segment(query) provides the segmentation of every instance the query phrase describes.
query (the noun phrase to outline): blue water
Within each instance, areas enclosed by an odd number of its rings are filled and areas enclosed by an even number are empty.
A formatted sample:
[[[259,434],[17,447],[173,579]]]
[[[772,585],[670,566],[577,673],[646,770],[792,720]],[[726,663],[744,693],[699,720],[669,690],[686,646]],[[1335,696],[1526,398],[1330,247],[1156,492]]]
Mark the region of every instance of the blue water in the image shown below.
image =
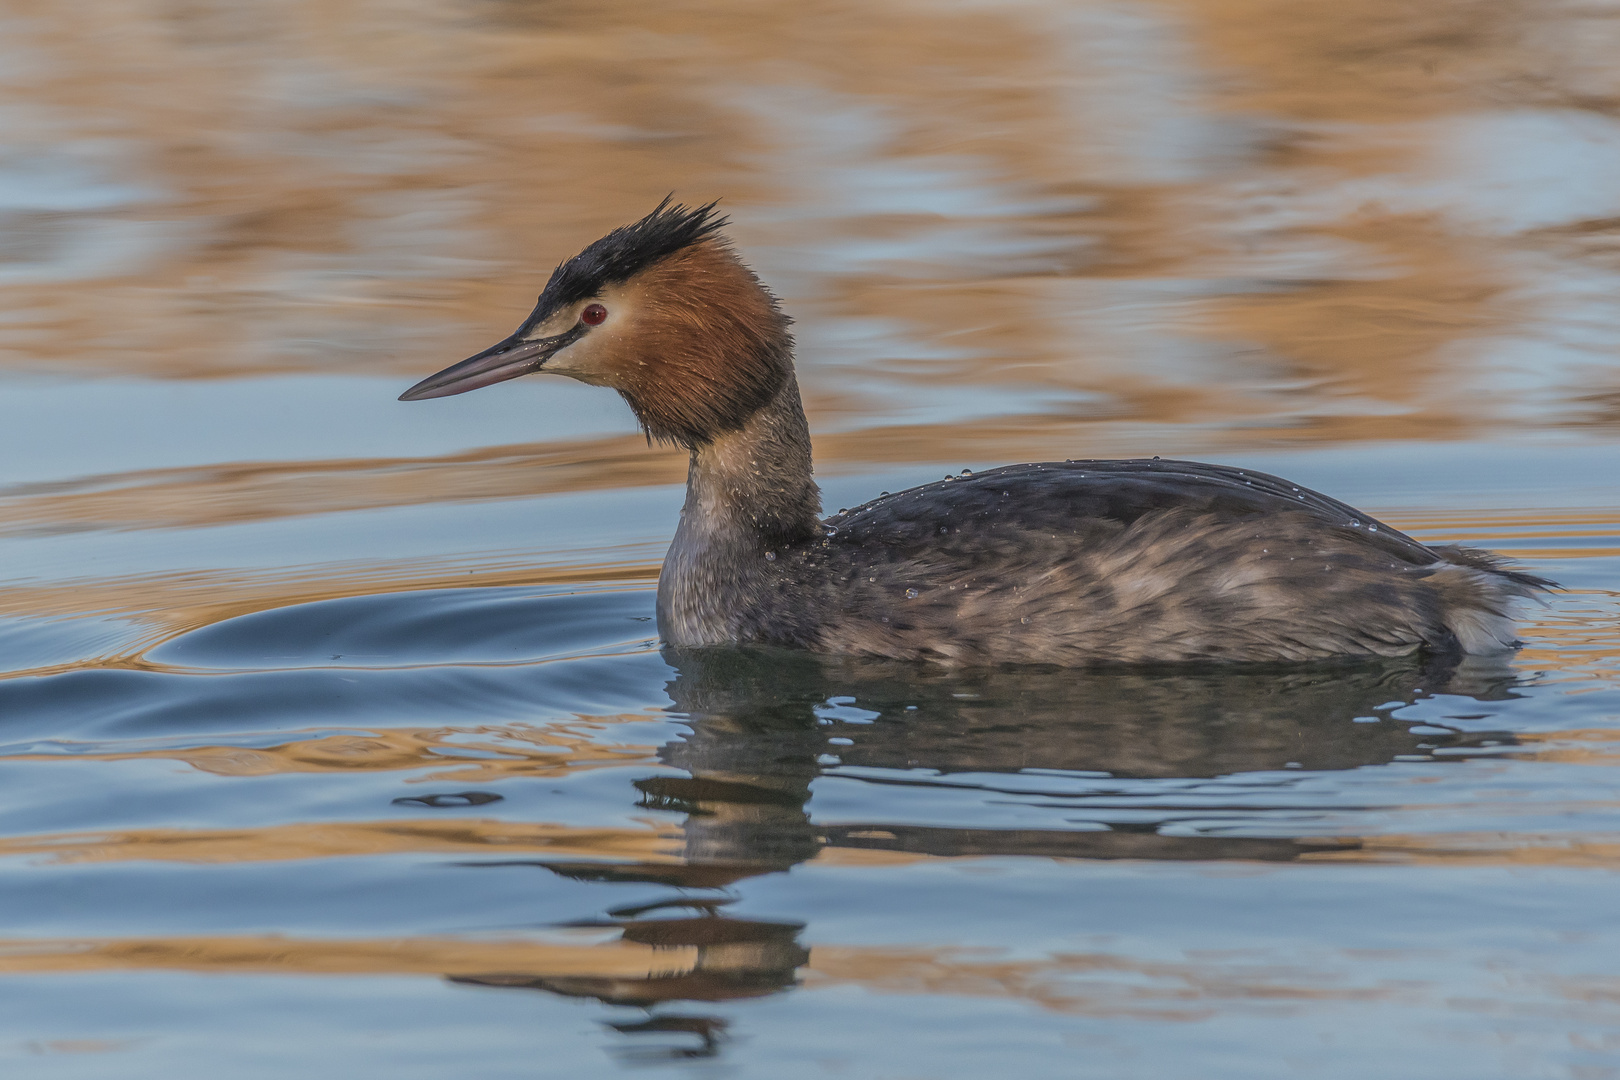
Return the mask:
[[[697,1077],[1605,1080],[1620,1065],[1620,217],[1615,20],[1597,7],[1511,12],[1491,6],[1058,4],[757,8],[451,2],[217,3],[0,10],[0,983],[0,1060],[19,1077]],[[669,192],[726,199],[737,242],[793,316],[826,507],[1007,461],[1146,454],[1213,459],[1290,476],[1431,541],[1486,546],[1566,587],[1524,617],[1514,657],[1232,670],[954,670],[763,651],[665,651],[656,639],[652,588],[681,502],[682,456],[647,444],[611,393],[548,378],[407,406],[398,391],[511,331],[555,262]]]

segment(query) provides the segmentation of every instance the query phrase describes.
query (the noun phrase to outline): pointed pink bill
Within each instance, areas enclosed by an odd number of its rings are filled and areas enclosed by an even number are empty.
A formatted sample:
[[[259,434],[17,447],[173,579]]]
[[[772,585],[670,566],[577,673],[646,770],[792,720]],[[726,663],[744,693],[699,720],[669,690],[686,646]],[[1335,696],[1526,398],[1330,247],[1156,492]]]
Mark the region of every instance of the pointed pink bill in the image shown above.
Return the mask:
[[[399,396],[400,401],[414,401],[455,395],[525,375],[539,370],[550,356],[573,339],[568,334],[524,342],[514,336],[420,381]]]

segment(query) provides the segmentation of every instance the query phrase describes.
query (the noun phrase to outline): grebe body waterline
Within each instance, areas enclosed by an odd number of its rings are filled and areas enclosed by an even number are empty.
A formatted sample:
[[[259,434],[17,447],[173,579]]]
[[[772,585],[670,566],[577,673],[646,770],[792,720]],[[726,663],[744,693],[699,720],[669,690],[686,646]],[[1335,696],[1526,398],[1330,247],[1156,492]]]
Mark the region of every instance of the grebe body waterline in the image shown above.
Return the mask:
[[[659,581],[657,611],[660,635],[674,647],[759,644],[960,664],[1033,663],[1064,665],[1182,661],[1291,661],[1413,652],[1500,652],[1516,646],[1510,606],[1553,584],[1510,568],[1488,553],[1455,547],[1430,548],[1333,499],[1272,476],[1220,466],[1169,460],[1071,461],[1009,466],[900,491],[822,521],[807,425],[794,375],[789,322],[774,298],[722,239],[712,204],[691,210],[665,201],[652,214],[597,241],[555,270],[528,320],[508,339],[411,387],[402,401],[451,395],[540,370],[619,390],[650,438],[678,443],[691,452],[687,496]]]

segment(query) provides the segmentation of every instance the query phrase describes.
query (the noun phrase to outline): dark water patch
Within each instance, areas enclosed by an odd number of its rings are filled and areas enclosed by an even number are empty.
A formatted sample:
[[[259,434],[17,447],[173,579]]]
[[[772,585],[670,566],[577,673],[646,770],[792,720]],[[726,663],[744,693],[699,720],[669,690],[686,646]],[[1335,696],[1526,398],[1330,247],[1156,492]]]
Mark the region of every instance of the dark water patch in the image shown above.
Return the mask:
[[[1468,747],[1489,742],[1488,751],[1515,742],[1510,731],[1466,733],[1430,724],[1415,732],[1391,714],[1440,693],[1483,703],[1515,696],[1516,679],[1501,667],[1422,659],[1260,670],[1071,671],[1051,669],[966,670],[735,651],[665,652],[678,674],[667,690],[692,733],[660,750],[661,759],[689,775],[639,781],[642,807],[686,814],[686,852],[697,861],[785,868],[829,846],[939,855],[1034,854],[1082,858],[1287,859],[1355,844],[1345,834],[1414,800],[1398,773],[1375,779],[1377,767],[1468,760]],[[1316,845],[1313,832],[1338,836]]]
[[[667,670],[654,652],[619,656],[592,656],[565,664],[458,666],[439,668],[315,669],[202,675],[164,671],[97,669],[0,682],[0,737],[11,743],[34,739],[150,738],[186,732],[303,731],[313,727],[432,725],[542,720],[580,714],[614,714],[644,710]]]
[[[599,650],[644,647],[656,640],[649,590],[567,590],[556,588],[478,588],[359,596],[279,608],[229,619],[177,637],[149,651],[146,659],[169,667],[242,671],[338,667],[347,669],[467,664],[511,664],[564,655],[577,656]]]
[[[796,939],[806,924],[713,916],[690,918],[661,918],[601,922],[600,927],[617,929],[621,941],[664,949],[692,948],[696,955],[689,970],[634,980],[585,976],[538,978],[508,975],[462,976],[453,981],[509,988],[537,989],[572,997],[592,997],[614,1005],[648,1006],[667,1001],[721,1001],[755,997],[780,991],[796,984],[798,970],[809,958],[809,952]]]
[[[1413,703],[1445,692],[1487,702],[1514,697],[1517,678],[1508,670],[1424,659],[1273,669],[1216,668],[1172,670],[950,669],[876,662],[825,660],[802,655],[712,651],[665,654],[679,673],[668,689],[675,710],[690,717],[696,731],[668,756],[672,764],[743,768],[740,756],[752,752],[778,767],[792,748],[809,761],[830,753],[849,769],[931,770],[943,777],[962,772],[1033,775],[1056,773],[1127,779],[1194,779],[1287,769],[1340,770],[1387,762],[1456,736],[1452,733],[1414,735],[1391,715]]]
[[[398,797],[390,801],[396,806],[415,806],[436,809],[448,809],[478,807],[501,801],[505,796],[491,792],[483,791],[465,791],[460,792]]]

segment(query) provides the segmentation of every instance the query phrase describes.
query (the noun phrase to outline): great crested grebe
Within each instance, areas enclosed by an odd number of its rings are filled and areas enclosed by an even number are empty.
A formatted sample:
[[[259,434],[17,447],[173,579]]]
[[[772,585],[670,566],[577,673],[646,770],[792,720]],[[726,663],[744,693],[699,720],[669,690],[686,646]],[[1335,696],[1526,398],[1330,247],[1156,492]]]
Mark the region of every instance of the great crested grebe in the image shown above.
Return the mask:
[[[1182,661],[1290,661],[1409,653],[1499,652],[1515,647],[1511,602],[1554,586],[1474,549],[1426,546],[1336,500],[1270,475],[1221,466],[1170,460],[1082,460],[1008,466],[897,492],[823,520],[786,317],[772,295],[723,239],[713,203],[693,209],[665,201],[649,215],[598,240],[554,270],[531,314],[511,337],[416,384],[400,400],[440,398],[543,370],[619,391],[650,438],[690,450],[687,496],[658,584],[657,619],[662,639],[676,647],[756,644],[959,664],[1030,663],[1064,665]]]

